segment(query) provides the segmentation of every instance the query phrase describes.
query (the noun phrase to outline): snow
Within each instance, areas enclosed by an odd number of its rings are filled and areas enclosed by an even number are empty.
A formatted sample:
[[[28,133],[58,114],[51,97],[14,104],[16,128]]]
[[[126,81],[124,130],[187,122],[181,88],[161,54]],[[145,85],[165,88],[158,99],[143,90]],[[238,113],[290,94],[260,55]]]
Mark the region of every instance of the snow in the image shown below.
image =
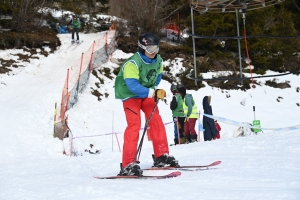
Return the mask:
[[[92,177],[97,175],[101,176],[116,175],[119,171],[123,138],[126,123],[121,101],[114,98],[114,80],[98,75],[106,81],[98,89],[102,94],[109,93],[107,99],[103,96],[101,101],[91,94],[92,89],[97,89],[95,83],[100,81],[92,74],[85,90],[79,96],[79,101],[67,112],[70,128],[74,136],[74,147],[80,156],[67,156],[62,154],[62,150],[68,146],[68,142],[53,138],[53,114],[55,102],[60,102],[62,89],[65,81],[67,71],[82,54],[90,48],[94,40],[101,38],[104,33],[79,35],[84,42],[77,47],[70,47],[70,34],[58,35],[62,43],[61,47],[47,57],[39,55],[39,59],[33,59],[29,62],[18,63],[26,67],[12,68],[13,71],[7,74],[0,74],[0,175],[0,199],[6,200],[25,199],[134,199],[254,199],[300,199],[300,148],[299,113],[300,93],[295,90],[300,87],[298,75],[277,76],[278,82],[290,81],[291,89],[276,89],[263,84],[271,78],[258,79],[262,83],[255,88],[246,91],[234,90],[223,90],[207,86],[196,91],[187,91],[194,96],[199,110],[203,112],[202,105],[203,96],[212,95],[212,107],[214,115],[239,122],[252,122],[254,118],[261,120],[261,126],[275,130],[268,130],[245,137],[233,137],[234,131],[239,127],[219,121],[221,128],[221,139],[204,143],[202,133],[200,142],[184,145],[170,146],[170,154],[175,156],[181,165],[202,165],[221,160],[221,164],[211,170],[192,172],[183,171],[181,177],[159,180],[100,180]],[[163,80],[159,86],[167,91],[167,104],[162,102],[158,104],[164,123],[172,122],[169,104],[172,96],[169,90],[171,84]],[[142,168],[152,167],[152,143],[145,138],[140,158]],[[4,59],[19,59],[15,55],[23,50],[0,50],[0,57]],[[166,127],[169,143],[173,143],[173,125],[169,123]],[[113,58],[124,59],[131,55],[118,50],[113,54]],[[83,151],[90,148],[90,144],[94,145],[93,149],[101,150],[101,154],[90,154]],[[109,61],[102,66],[112,70],[118,66]],[[174,69],[179,71],[183,60],[178,58]],[[297,126],[295,130],[276,130],[278,128]],[[203,77],[211,77],[214,73],[203,74]],[[267,71],[268,75],[278,73]]]

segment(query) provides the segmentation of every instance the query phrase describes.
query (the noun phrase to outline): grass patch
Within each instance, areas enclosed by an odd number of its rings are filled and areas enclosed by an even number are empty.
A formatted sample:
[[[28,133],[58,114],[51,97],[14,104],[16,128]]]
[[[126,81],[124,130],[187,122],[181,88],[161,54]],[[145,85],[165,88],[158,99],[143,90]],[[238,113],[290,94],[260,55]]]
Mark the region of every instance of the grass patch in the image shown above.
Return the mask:
[[[286,88],[291,88],[290,81],[286,81],[281,83],[277,83],[278,79],[273,78],[275,79],[271,80],[267,80],[265,84],[265,85],[275,88],[285,89]]]

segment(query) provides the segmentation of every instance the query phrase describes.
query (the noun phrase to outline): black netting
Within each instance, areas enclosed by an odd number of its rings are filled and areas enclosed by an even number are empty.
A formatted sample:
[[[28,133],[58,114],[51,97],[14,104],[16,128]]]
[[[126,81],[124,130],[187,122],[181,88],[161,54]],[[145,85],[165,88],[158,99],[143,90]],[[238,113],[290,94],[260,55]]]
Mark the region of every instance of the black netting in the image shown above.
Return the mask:
[[[75,85],[71,90],[69,93],[70,97],[69,98],[68,105],[68,109],[72,108],[74,104],[75,105],[77,103],[78,99],[78,80]]]
[[[108,60],[107,59],[106,51],[105,47],[102,48],[94,52],[94,58],[92,62],[93,66],[93,70],[94,69],[99,67]]]
[[[81,75],[79,79],[79,86],[78,91],[81,93],[85,87],[88,82],[90,74],[89,67],[81,74]]]

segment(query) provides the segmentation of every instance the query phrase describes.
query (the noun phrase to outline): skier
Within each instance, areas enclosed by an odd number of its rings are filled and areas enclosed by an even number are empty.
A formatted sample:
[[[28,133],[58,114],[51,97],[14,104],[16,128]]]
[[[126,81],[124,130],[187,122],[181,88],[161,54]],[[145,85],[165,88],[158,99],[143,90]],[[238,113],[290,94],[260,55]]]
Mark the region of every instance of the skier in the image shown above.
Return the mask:
[[[186,94],[186,87],[181,84],[180,83],[177,87],[178,92],[179,92],[183,99],[183,108],[186,119],[184,125],[184,130],[186,141],[186,143],[190,143],[198,141],[197,140],[197,135],[195,129],[195,125],[197,118],[198,120],[198,115],[197,106],[191,94]]]
[[[68,26],[72,24],[72,43],[75,43],[74,36],[75,31],[76,33],[77,38],[76,43],[79,43],[79,31],[81,24],[85,24],[86,23],[75,14],[72,18],[67,25]]]
[[[178,134],[180,135],[180,141],[182,137],[184,139],[183,131],[184,127],[185,116],[183,110],[183,100],[180,94],[178,93],[176,84],[175,86],[173,83],[171,86],[171,92],[173,93],[173,97],[171,102],[170,104],[170,108],[172,111],[172,115],[174,123],[174,139],[175,145],[178,144],[179,144]],[[178,129],[179,129],[179,133],[178,133]]]
[[[161,57],[158,53],[159,49],[159,40],[157,36],[151,33],[145,33],[138,38],[138,51],[124,62],[115,80],[115,97],[122,100],[127,123],[127,128],[125,128],[122,161],[119,176],[129,176],[134,175],[141,176],[143,172],[137,162],[136,158],[139,135],[139,131],[141,126],[141,118],[140,111],[144,112],[146,118],[149,119],[150,115],[153,113],[152,117],[149,123],[149,132],[151,136],[154,152],[154,166],[158,167],[162,167],[166,165],[177,166],[178,162],[173,156],[169,155],[169,150],[165,128],[158,110],[155,100],[164,100],[166,93],[164,89],[156,89],[160,82],[162,77],[163,67],[163,62]]]
[[[216,138],[217,134],[218,131],[214,122],[214,120],[205,116],[203,116],[203,128],[205,129],[204,132],[204,141],[211,141],[215,136]],[[212,109],[210,105],[211,101],[211,96],[205,96],[203,99],[203,109],[205,114],[213,115],[212,113]]]

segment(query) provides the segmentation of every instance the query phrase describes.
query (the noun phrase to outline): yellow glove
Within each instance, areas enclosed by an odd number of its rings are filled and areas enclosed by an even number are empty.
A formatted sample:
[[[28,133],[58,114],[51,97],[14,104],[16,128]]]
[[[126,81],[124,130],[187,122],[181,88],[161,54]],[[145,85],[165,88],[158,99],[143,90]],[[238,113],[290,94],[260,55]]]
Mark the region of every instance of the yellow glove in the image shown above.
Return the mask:
[[[166,96],[166,91],[162,89],[156,89],[154,92],[152,97],[156,99],[154,100],[157,101],[159,99],[164,100],[164,99]]]

